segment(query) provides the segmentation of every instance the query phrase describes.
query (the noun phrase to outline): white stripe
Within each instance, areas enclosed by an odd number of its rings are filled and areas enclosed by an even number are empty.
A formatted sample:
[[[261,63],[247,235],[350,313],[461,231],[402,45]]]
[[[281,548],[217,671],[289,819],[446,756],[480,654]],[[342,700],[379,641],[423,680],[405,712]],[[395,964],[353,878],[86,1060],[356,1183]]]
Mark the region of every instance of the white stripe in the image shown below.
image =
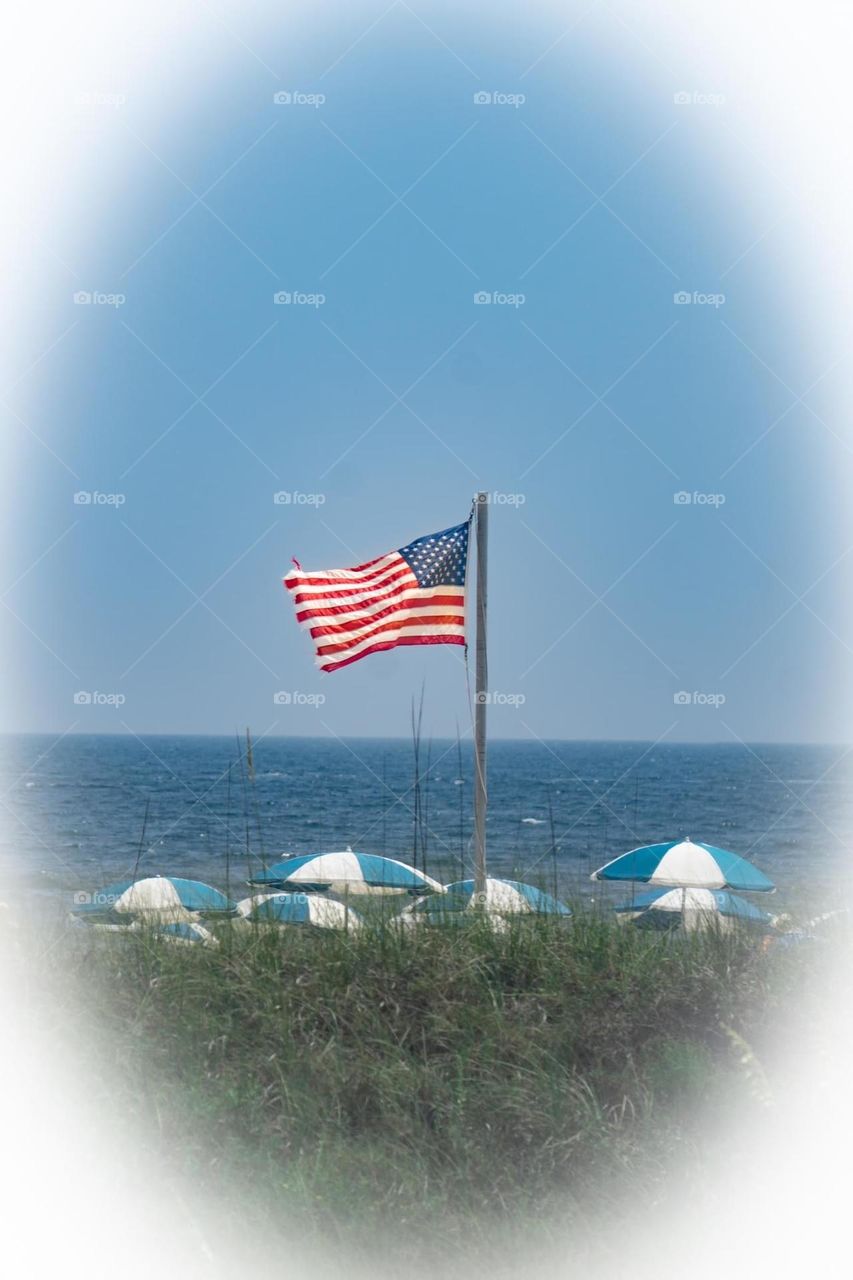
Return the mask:
[[[358,858],[350,850],[319,855],[311,859],[289,877],[290,881],[307,883],[337,880],[354,880],[363,881],[363,876]]]
[[[461,607],[453,605],[420,607],[402,606],[384,617],[373,614],[366,615],[362,626],[345,630],[336,629],[315,637],[318,645],[330,643],[355,643],[377,627],[401,627],[406,619],[412,617],[438,618],[443,617],[458,617],[458,624],[463,626],[464,620]],[[314,619],[311,625],[317,627],[326,625],[335,626],[334,619]]]
[[[393,610],[407,608],[408,601],[418,601],[425,607],[431,607],[430,602],[437,597],[449,595],[453,597],[453,601],[445,605],[433,606],[440,610],[463,610],[465,601],[464,589],[453,587],[445,587],[424,589],[415,587],[402,590],[399,596],[387,601],[376,601],[371,608],[352,607],[347,603],[345,612],[329,615],[316,616],[313,612],[318,606],[312,605],[297,605],[297,612],[312,611],[311,620],[302,619],[299,624],[304,626],[307,620],[310,625],[332,625],[338,622],[354,621],[363,618],[377,617],[381,611],[389,610],[389,617]],[[337,601],[330,601],[324,607],[330,608],[342,603]]]
[[[531,907],[526,898],[513,886],[498,879],[489,878],[486,882],[486,905],[488,909],[496,912],[521,913],[531,913]],[[473,892],[470,906],[475,906]]]
[[[184,909],[177,891],[169,879],[164,877],[149,877],[135,882],[119,896],[114,905],[116,912],[150,912],[167,913],[170,918],[191,920],[192,918]]]
[[[349,610],[366,603],[374,604],[378,607],[391,607],[407,598],[410,593],[417,592],[422,599],[432,594],[458,593],[461,598],[464,594],[464,589],[453,585],[431,588],[417,587],[415,580],[410,583],[403,579],[386,590],[388,594],[382,599],[377,599],[378,592],[370,591],[360,592],[344,598],[325,595],[312,596],[310,601],[294,602],[297,614],[309,610],[313,611],[322,608],[343,608]]]
[[[685,910],[718,912],[717,900],[709,889],[686,888],[680,889],[675,888],[665,893],[646,909],[653,910],[660,910],[678,912]]]
[[[318,664],[323,667],[349,658],[374,644],[397,642],[400,638],[401,628],[392,627],[387,630],[365,639],[359,643],[347,646],[337,652],[318,655]],[[463,624],[442,624],[423,629],[411,627],[401,629],[407,638],[414,638],[444,635],[465,637],[465,629]],[[332,638],[328,638],[328,643],[333,643]]]
[[[368,569],[360,571],[346,569],[298,570],[289,571],[284,578],[289,590],[298,589],[299,580],[319,578],[327,579],[329,583],[355,584],[383,573],[390,569],[407,563],[396,551],[381,558]]]
[[[671,848],[663,856],[649,879],[649,884],[681,886],[691,886],[699,888],[723,888],[726,883],[725,877],[714,858],[702,846],[689,841],[682,841]]]
[[[314,607],[322,607],[326,602],[330,605],[343,605],[373,599],[380,594],[393,592],[418,585],[416,577],[410,572],[393,575],[379,584],[371,584],[363,589],[348,590],[343,595],[332,586],[319,588],[300,588],[298,592],[292,593],[294,606],[297,610]]]
[[[365,632],[375,627],[385,627],[389,629],[399,624],[402,619],[415,616],[441,617],[450,616],[458,620],[459,625],[464,625],[465,618],[464,607],[461,603],[435,606],[415,607],[411,605],[402,606],[386,614],[365,612],[363,616],[364,625],[348,631],[335,630],[314,638],[316,644],[339,642],[357,641]],[[314,617],[301,620],[297,625],[308,631],[320,626],[336,626],[338,622],[360,619],[348,617],[339,619],[320,617]]]

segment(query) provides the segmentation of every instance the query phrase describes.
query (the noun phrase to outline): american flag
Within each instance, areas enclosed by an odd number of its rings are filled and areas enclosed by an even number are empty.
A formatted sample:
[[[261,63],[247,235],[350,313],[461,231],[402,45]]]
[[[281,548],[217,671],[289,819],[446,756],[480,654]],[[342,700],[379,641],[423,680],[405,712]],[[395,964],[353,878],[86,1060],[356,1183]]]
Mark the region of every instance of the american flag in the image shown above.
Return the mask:
[[[299,566],[285,576],[283,583],[295,602],[298,623],[309,630],[315,645],[317,665],[324,671],[334,671],[372,653],[404,645],[441,644],[465,645],[465,591],[469,522],[417,539],[400,549],[350,569],[306,571]]]

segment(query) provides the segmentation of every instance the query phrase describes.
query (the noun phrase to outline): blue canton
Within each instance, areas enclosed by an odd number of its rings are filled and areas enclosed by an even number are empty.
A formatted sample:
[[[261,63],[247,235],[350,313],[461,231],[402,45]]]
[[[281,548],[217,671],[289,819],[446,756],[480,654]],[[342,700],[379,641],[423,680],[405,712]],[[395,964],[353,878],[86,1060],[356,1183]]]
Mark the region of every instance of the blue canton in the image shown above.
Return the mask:
[[[469,526],[467,522],[438,533],[422,537],[399,549],[399,553],[407,562],[416,576],[420,587],[428,588],[446,585],[465,586]]]

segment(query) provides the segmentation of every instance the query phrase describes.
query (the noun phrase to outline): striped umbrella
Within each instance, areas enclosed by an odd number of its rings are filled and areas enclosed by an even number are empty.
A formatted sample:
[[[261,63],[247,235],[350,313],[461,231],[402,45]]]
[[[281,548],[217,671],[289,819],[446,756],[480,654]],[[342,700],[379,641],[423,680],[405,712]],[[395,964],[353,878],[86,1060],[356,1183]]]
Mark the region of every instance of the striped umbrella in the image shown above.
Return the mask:
[[[158,926],[154,932],[155,939],[161,941],[180,946],[219,946],[218,940],[212,933],[197,922],[173,921]]]
[[[434,897],[408,906],[392,919],[392,924],[402,926],[407,929],[433,925],[471,927],[485,922],[491,930],[497,933],[509,933],[510,925],[507,917],[487,908],[479,911],[468,910],[469,904],[467,899],[448,894],[440,897]]]
[[[135,881],[131,879],[111,885],[92,895],[78,895],[73,908],[71,913],[80,918],[119,922],[122,916],[142,916],[150,919],[167,918],[172,920],[190,922],[196,917],[222,916],[233,915],[236,909],[235,904],[217,889],[202,882],[176,877],[155,876]]]
[[[603,881],[638,881],[660,886],[749,891],[773,891],[776,887],[764,874],[750,863],[736,855],[711,845],[688,839],[640,847],[616,858],[593,873],[591,879]]]
[[[484,901],[479,902],[475,895],[475,883],[473,879],[448,884],[445,897],[422,899],[406,911],[414,916],[424,917],[433,922],[459,923],[460,913],[471,912],[480,905],[489,916],[524,915],[528,914],[566,916],[572,915],[569,908],[549,894],[533,886],[516,881],[489,877],[486,881]]]
[[[261,924],[294,925],[325,929],[357,929],[361,924],[360,918],[344,904],[333,899],[308,893],[259,894],[238,904],[238,910],[249,922]]]
[[[308,891],[332,891],[340,894],[399,893],[420,894],[445,891],[441,884],[406,864],[390,858],[355,852],[349,849],[341,852],[305,855],[288,858],[249,880],[249,885],[280,889],[295,887]]]
[[[694,888],[671,889],[661,888],[639,895],[634,901],[616,907],[615,911],[638,923],[656,924],[660,927],[670,927],[680,924],[686,929],[693,930],[711,925],[732,926],[735,922],[768,927],[772,922],[772,916],[746,900],[725,890]]]

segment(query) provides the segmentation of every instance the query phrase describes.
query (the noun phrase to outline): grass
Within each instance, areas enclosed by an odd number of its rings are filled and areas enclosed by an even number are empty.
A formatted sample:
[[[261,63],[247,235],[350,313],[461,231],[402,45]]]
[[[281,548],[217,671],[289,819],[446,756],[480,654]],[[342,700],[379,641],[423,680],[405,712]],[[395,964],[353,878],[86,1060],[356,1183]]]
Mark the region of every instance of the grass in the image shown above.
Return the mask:
[[[73,929],[48,953],[49,977],[72,1020],[87,1027],[91,1076],[127,1127],[135,1118],[157,1152],[206,1190],[227,1196],[235,1216],[264,1230],[333,1237],[367,1258],[379,1237],[396,1239],[402,1257],[440,1257],[500,1242],[519,1221],[547,1236],[553,1223],[572,1221],[581,1236],[629,1190],[664,1196],[677,1168],[701,1170],[707,1121],[747,1116],[771,1102],[773,1041],[800,1003],[807,975],[802,948],[764,950],[750,934],[670,936],[647,932],[580,910],[570,924],[521,918],[505,936],[480,925],[403,931],[376,922],[355,935],[219,925],[220,947],[176,949],[145,936],[97,936]]]

